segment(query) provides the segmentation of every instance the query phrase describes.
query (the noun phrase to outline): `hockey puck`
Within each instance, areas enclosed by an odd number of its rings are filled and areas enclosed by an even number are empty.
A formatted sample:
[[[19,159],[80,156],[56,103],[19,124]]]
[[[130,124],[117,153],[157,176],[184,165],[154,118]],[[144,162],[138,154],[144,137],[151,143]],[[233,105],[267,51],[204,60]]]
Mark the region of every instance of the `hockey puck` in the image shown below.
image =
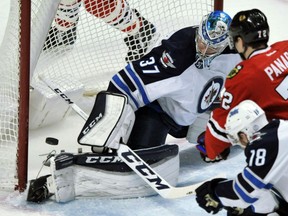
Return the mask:
[[[51,137],[46,137],[46,138],[45,142],[50,145],[58,145],[59,141],[58,139]]]

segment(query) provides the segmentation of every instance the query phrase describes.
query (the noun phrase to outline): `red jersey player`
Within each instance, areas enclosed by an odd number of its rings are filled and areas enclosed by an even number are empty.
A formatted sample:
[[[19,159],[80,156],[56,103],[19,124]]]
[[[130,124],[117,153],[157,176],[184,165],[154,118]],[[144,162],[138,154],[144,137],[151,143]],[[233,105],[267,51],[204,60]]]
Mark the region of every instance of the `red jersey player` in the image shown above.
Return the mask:
[[[76,38],[76,30],[79,19],[79,15],[81,3],[82,3],[88,13],[102,20],[110,26],[128,35],[123,39],[128,48],[128,52],[126,58],[127,62],[138,59],[144,55],[147,51],[148,47],[156,41],[159,35],[156,33],[156,29],[154,25],[143,17],[136,9],[131,8],[126,0],[61,0],[56,13],[54,21],[54,25],[50,30],[44,46],[44,50],[63,45],[74,45]]]
[[[231,71],[226,80],[224,93],[221,100],[221,106],[213,111],[207,124],[205,136],[205,144],[206,152],[202,150],[202,158],[208,162],[222,159],[221,154],[229,149],[230,145],[225,132],[224,126],[227,114],[234,107],[242,101],[248,99],[255,101],[266,113],[268,120],[275,118],[282,119],[288,119],[288,41],[284,41],[278,42],[270,46],[267,45],[269,37],[269,27],[266,16],[259,9],[251,9],[253,10],[242,11],[236,14],[233,19],[230,28],[229,33],[231,44],[237,51],[241,55],[244,60],[240,63]]]

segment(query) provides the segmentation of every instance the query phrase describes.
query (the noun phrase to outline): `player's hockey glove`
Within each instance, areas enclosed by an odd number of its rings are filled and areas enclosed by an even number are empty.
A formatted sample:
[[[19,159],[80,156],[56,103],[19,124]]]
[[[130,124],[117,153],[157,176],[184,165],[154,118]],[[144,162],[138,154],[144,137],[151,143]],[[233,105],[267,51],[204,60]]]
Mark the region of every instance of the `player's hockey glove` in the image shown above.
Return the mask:
[[[47,178],[52,175],[46,175],[30,181],[30,185],[28,191],[27,197],[27,201],[36,202],[36,203],[40,203],[46,200],[54,194],[49,193],[47,186]]]
[[[227,211],[227,216],[235,216],[239,215],[243,216],[244,210],[244,209],[236,207],[224,207]]]
[[[227,216],[267,216],[267,214],[257,213],[253,212],[252,208],[251,207],[244,209],[236,207],[225,207],[223,208],[227,210]]]
[[[262,214],[253,212],[252,208],[248,208],[244,209],[236,207],[227,207],[222,205],[220,201],[215,194],[215,188],[219,182],[225,181],[227,179],[223,178],[217,178],[210,181],[208,181],[204,183],[196,189],[196,200],[199,206],[205,210],[209,213],[216,214],[221,210],[224,208],[227,212],[227,216],[265,216],[268,214]]]
[[[196,146],[200,153],[200,155],[204,162],[208,163],[212,163],[221,161],[222,160],[226,160],[228,156],[230,153],[230,148],[227,148],[220,154],[214,159],[210,159],[207,155],[205,144],[205,131],[198,136],[197,141],[198,144]]]
[[[206,212],[215,214],[222,210],[223,206],[218,198],[215,194],[215,188],[219,182],[226,180],[227,179],[221,178],[216,178],[214,179],[206,182],[199,186],[196,190],[196,200],[199,206],[205,210],[206,210]]]

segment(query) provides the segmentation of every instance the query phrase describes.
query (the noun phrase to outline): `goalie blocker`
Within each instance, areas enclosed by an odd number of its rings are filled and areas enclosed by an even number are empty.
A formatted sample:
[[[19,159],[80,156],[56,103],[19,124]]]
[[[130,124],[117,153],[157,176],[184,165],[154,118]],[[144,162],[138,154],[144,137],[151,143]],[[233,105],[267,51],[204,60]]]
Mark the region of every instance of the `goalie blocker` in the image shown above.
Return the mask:
[[[155,195],[157,193],[125,164],[117,155],[109,153],[86,153],[80,154],[62,153],[54,156],[50,160],[50,165],[51,175],[46,175],[30,181],[27,199],[29,201],[40,203],[50,198],[62,203],[70,201],[76,198],[95,197],[122,198],[131,198]],[[179,150],[177,145],[163,145],[157,147],[135,150],[138,155],[156,171],[160,174],[172,185],[176,185],[179,173]],[[152,180],[154,176],[147,170],[141,170]],[[162,182],[158,182],[160,188]]]
[[[96,100],[93,108],[88,119],[87,120],[78,137],[78,142],[79,144],[92,146],[92,150],[95,152],[103,152],[104,149],[108,148],[115,149],[119,149],[119,143],[121,142],[125,144],[128,140],[130,134],[135,120],[135,116],[134,111],[128,102],[128,99],[126,95],[102,91],[97,94]]]

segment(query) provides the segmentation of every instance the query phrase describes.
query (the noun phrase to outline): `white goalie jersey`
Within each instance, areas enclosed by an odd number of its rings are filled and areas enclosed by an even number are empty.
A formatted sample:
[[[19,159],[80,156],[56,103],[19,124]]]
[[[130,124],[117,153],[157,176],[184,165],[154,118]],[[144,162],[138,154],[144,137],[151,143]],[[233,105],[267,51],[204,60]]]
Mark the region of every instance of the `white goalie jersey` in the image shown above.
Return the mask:
[[[149,53],[139,60],[131,63],[113,77],[108,89],[116,89],[129,97],[131,106],[136,110],[155,101],[159,103],[159,109],[166,113],[178,124],[184,126],[191,125],[198,116],[206,111],[217,97],[224,84],[227,75],[241,59],[239,55],[235,53],[227,47],[222,54],[208,58],[202,59],[197,56],[195,40],[197,27],[188,27],[178,31],[166,40],[163,40],[160,46],[156,47]]]

